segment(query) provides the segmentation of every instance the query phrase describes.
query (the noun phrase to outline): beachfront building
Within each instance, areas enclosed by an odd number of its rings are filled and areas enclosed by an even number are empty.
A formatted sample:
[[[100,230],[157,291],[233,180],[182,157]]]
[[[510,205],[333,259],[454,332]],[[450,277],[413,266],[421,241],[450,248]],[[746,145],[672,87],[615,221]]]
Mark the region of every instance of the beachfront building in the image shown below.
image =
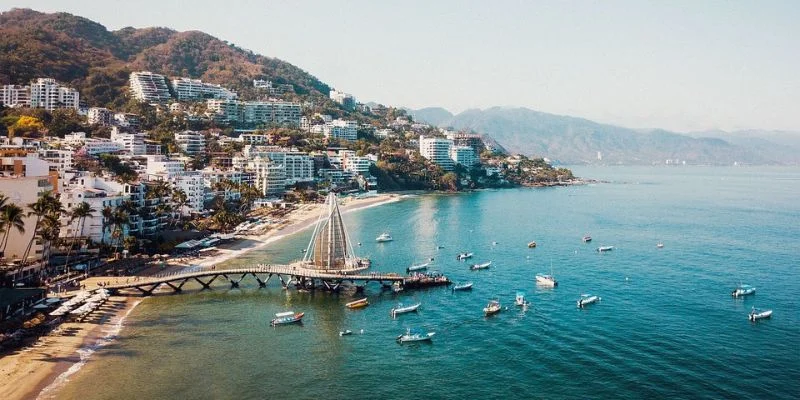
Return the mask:
[[[198,79],[193,79],[183,77],[172,79],[172,86],[178,100],[184,101],[208,99],[234,99],[238,97],[236,93],[217,84],[205,83]]]
[[[186,171],[184,160],[169,159],[164,156],[148,156],[146,172],[148,180],[153,181],[163,181],[168,183],[172,188],[181,190],[187,196],[187,204],[180,210],[175,210],[183,215],[189,215],[193,213],[201,213],[204,209],[205,194],[204,179],[202,171]]]
[[[280,196],[285,192],[286,184],[286,178],[285,169],[283,165],[275,163],[267,157],[259,155],[248,162],[248,169],[254,173],[254,186],[258,188],[264,197],[275,197]]]
[[[30,106],[33,108],[42,108],[49,111],[64,108],[79,109],[79,104],[80,96],[78,91],[72,88],[60,85],[55,79],[49,78],[39,78],[31,82],[30,91]]]
[[[243,163],[251,159],[258,157],[266,157],[273,163],[283,166],[286,180],[285,185],[293,185],[300,182],[312,182],[314,179],[314,160],[306,153],[300,152],[295,149],[290,149],[273,146],[245,146],[242,158],[235,158],[234,165],[235,168],[243,169],[246,167]]]
[[[31,99],[30,94],[30,86],[12,85],[4,85],[0,87],[0,105],[6,107],[29,107]]]
[[[422,134],[419,139],[420,153],[423,157],[440,166],[444,170],[449,171],[453,169],[454,164],[450,156],[450,152],[453,142],[448,139],[432,137],[426,137]]]
[[[193,156],[205,153],[205,148],[206,144],[205,137],[202,133],[193,131],[184,131],[179,133],[174,133],[175,142],[186,154]]]
[[[129,79],[130,92],[134,98],[142,102],[155,103],[164,103],[172,97],[169,90],[166,77],[162,75],[146,71],[132,72]]]
[[[342,105],[346,109],[350,110],[354,110],[356,106],[356,102],[355,97],[350,94],[338,91],[334,89],[329,92],[330,98],[335,102]]]
[[[467,168],[471,167],[479,161],[476,156],[475,150],[469,146],[452,146],[450,152],[450,156],[454,164],[459,164]]]
[[[57,172],[50,172],[50,163],[39,158],[37,153],[33,153],[23,149],[1,149],[0,154],[0,192],[8,197],[7,204],[14,204],[21,208],[27,214],[27,205],[36,201],[41,192],[54,190],[58,185]],[[23,257],[29,243],[34,235],[36,217],[27,215],[23,216],[24,224],[24,233],[12,228],[2,257],[8,260],[19,259]],[[41,258],[43,249],[41,241],[34,240],[27,260],[37,260]]]
[[[342,167],[344,170],[353,172],[354,174],[368,176],[370,175],[369,169],[373,162],[370,158],[361,156],[349,155],[343,159]]]
[[[85,219],[81,225],[79,221],[71,221],[68,215],[62,216],[62,227],[60,237],[71,237],[83,238],[98,243],[110,243],[112,239],[112,227],[108,225],[103,216],[103,211],[107,206],[114,210],[121,205],[129,197],[122,193],[122,186],[118,183],[101,177],[97,177],[86,174],[72,179],[67,183],[66,187],[60,194],[60,200],[66,211],[70,211],[83,202],[87,203],[93,211],[90,216]]]
[[[204,198],[206,202],[212,201],[217,196],[222,197],[224,201],[237,200],[241,197],[239,191],[235,189],[224,190],[220,188],[219,183],[229,181],[236,185],[243,184],[252,184],[252,174],[239,170],[223,170],[210,167],[207,167],[201,171],[203,180],[204,192]]]

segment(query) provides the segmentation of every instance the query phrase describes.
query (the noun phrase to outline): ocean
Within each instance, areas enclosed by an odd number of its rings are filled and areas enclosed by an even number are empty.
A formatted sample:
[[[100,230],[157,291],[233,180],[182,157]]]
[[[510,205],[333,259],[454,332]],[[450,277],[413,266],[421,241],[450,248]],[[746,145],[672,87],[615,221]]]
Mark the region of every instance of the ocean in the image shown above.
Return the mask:
[[[147,298],[133,311],[115,342],[96,351],[88,362],[56,394],[63,399],[148,398],[392,399],[451,398],[614,398],[707,398],[800,399],[800,310],[795,294],[799,294],[800,168],[745,167],[575,167],[576,175],[605,182],[571,187],[497,190],[416,196],[394,203],[343,215],[357,252],[373,259],[373,271],[402,272],[412,264],[432,260],[429,269],[442,272],[455,281],[474,281],[472,292],[456,292],[443,288],[393,293],[373,284],[365,290],[371,306],[356,311],[342,306],[360,294],[285,291],[274,281],[264,290],[248,277],[237,290],[222,284],[213,290]],[[288,262],[301,257],[311,233],[307,230],[228,262],[225,266]],[[398,345],[394,338],[410,327],[437,332],[431,343]],[[273,314],[288,310],[306,312],[303,325],[269,327]],[[555,289],[537,288],[534,275],[553,272],[560,284]],[[751,307],[774,309],[773,318],[753,323],[746,318]],[[422,302],[419,312],[390,318],[392,306]],[[483,317],[482,308],[493,298],[509,308],[492,317]],[[734,299],[729,292],[740,283],[755,286],[756,295]],[[581,294],[599,295],[602,301],[580,310],[575,306]],[[513,305],[516,291],[524,291],[532,305],[525,311]],[[470,272],[469,264],[492,261],[490,269]],[[462,250],[476,253],[474,258],[465,262],[454,259]],[[386,231],[395,241],[376,244],[375,237]],[[615,246],[613,251],[597,253],[598,246]],[[338,336],[343,329],[353,330],[353,336]],[[589,244],[580,240],[587,233],[594,238]],[[539,245],[532,250],[526,246],[533,239]]]

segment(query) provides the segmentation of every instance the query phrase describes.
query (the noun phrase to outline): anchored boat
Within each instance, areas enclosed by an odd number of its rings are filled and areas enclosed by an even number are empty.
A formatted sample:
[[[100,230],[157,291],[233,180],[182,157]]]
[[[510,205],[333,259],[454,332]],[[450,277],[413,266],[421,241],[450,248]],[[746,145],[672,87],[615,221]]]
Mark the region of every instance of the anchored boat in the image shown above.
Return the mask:
[[[488,316],[496,314],[500,312],[502,308],[501,307],[500,302],[497,300],[490,300],[486,307],[483,309],[485,316]]]
[[[597,248],[597,251],[603,253],[601,252],[605,252],[610,251],[614,249],[614,246],[601,246]]]
[[[301,321],[305,313],[296,313],[292,311],[287,312],[275,313],[275,318],[271,320],[271,325],[273,326],[289,324],[301,322]]]
[[[488,269],[490,266],[492,262],[490,261],[487,262],[479,264],[474,264],[469,268],[472,270]]]
[[[527,248],[533,248],[537,247],[537,243],[534,241],[530,241],[532,242],[529,242],[527,246],[529,247]]]
[[[756,288],[749,285],[741,284],[731,292],[731,295],[736,298],[748,295],[754,294],[756,290]]]
[[[583,294],[582,294],[580,299],[578,299],[576,303],[578,308],[582,308],[586,306],[597,302],[601,300],[601,298],[595,295]]]
[[[751,311],[748,315],[748,319],[751,321],[757,321],[755,320],[770,318],[772,314],[773,310],[763,310],[753,307]]]
[[[415,342],[426,341],[430,341],[435,334],[435,332],[426,332],[420,329],[407,329],[406,333],[398,336],[396,340],[400,343]]]
[[[530,302],[525,299],[525,295],[523,291],[518,291],[516,294],[515,301],[515,305],[521,307],[525,307],[531,304],[530,303]]]
[[[554,275],[541,274],[537,274],[535,278],[536,278],[536,284],[540,286],[547,287],[556,287],[558,284],[557,280],[552,276]]]
[[[423,263],[421,264],[414,264],[407,268],[407,272],[411,272],[416,271],[426,270],[429,264],[430,263]]]
[[[587,243],[592,241],[592,237],[588,235],[584,235],[586,236],[583,236],[582,241],[585,243]]]
[[[474,255],[473,254],[472,252],[465,252],[457,255],[457,260],[465,260],[470,258]]]
[[[471,290],[473,285],[473,282],[469,281],[467,282],[459,283],[455,285],[452,289],[454,291],[464,291]]]
[[[345,308],[346,307],[350,309],[356,309],[365,307],[369,305],[368,299],[367,298],[363,298],[363,299],[356,300],[345,304]]]
[[[408,306],[403,306],[402,304],[398,304],[398,306],[391,309],[390,313],[393,318],[400,314],[408,313],[417,311],[417,309],[421,306],[421,302],[416,304]]]
[[[377,243],[378,242],[385,242],[392,241],[393,239],[391,235],[386,232],[384,232],[375,239]]]

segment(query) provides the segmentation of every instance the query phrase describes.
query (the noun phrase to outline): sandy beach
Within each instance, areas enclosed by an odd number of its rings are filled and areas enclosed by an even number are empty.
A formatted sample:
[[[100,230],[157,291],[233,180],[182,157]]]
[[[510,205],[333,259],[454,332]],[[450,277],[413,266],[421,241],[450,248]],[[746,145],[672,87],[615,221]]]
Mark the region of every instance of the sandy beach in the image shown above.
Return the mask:
[[[71,322],[63,323],[48,335],[41,338],[29,346],[0,357],[0,398],[5,400],[57,398],[57,391],[61,384],[85,364],[95,350],[114,340],[118,332],[122,329],[125,319],[143,298],[114,296],[84,322]],[[210,267],[267,245],[284,237],[307,229],[317,222],[323,205],[317,204],[305,204],[288,214],[277,229],[273,229],[262,235],[249,237],[219,247],[218,253],[208,257],[167,259],[168,267],[184,268],[191,266]],[[345,213],[398,201],[403,196],[396,194],[382,194],[365,198],[348,198],[340,202],[340,211]],[[99,281],[112,281],[131,278],[95,277],[85,281],[86,288],[94,288]],[[160,268],[150,268],[141,275],[159,272]]]

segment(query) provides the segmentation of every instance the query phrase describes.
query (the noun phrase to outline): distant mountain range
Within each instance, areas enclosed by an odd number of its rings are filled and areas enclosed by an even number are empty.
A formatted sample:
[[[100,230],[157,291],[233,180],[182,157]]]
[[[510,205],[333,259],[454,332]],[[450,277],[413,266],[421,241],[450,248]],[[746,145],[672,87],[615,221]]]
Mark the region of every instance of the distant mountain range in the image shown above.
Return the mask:
[[[417,120],[438,126],[489,134],[509,151],[534,156],[542,156],[562,164],[664,164],[668,160],[693,164],[730,165],[735,163],[744,164],[766,164],[795,165],[800,164],[800,133],[777,131],[739,131],[730,133],[721,131],[695,132],[683,134],[658,129],[645,131],[604,124],[580,118],[550,114],[524,108],[493,107],[485,110],[471,109],[455,115],[442,108],[426,108],[408,111]]]

